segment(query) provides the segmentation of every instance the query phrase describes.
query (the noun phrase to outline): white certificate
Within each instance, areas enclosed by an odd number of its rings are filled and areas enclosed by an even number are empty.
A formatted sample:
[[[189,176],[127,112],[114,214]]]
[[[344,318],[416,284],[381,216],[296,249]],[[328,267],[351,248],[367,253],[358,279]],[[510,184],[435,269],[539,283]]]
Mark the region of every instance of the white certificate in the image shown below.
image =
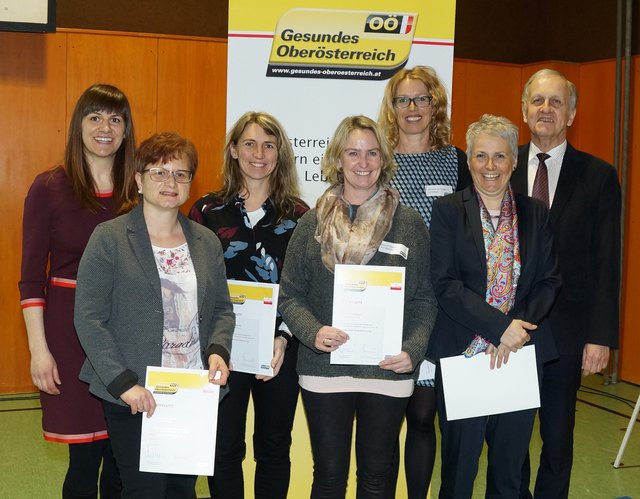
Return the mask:
[[[233,336],[231,355],[230,359],[234,371],[269,376],[273,376],[272,361],[279,285],[246,281],[227,280],[236,319],[236,324]]]
[[[147,366],[145,387],[152,392],[157,404],[155,412],[150,419],[144,414],[142,420],[141,445],[139,470],[146,472],[213,476],[219,394],[219,386],[208,383],[208,370],[153,367]]]
[[[347,342],[331,353],[330,364],[376,365],[383,359],[401,353],[404,307],[405,267],[397,267],[358,265],[335,265],[334,278],[333,326],[346,332],[350,338]]]
[[[535,349],[535,345],[529,345],[514,353],[510,353],[508,363],[498,368],[490,369],[490,356],[481,353],[467,359],[462,355],[440,359],[447,417],[449,421],[460,419],[504,413],[540,407],[540,401]]]

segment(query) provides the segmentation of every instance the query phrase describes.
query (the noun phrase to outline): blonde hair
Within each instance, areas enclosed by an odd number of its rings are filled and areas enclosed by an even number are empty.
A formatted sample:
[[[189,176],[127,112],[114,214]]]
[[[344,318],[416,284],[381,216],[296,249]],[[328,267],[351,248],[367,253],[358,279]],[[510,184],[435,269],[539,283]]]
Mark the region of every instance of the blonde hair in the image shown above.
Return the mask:
[[[344,175],[340,166],[340,157],[343,152],[350,133],[355,130],[370,130],[374,135],[379,144],[382,162],[378,185],[384,185],[388,184],[395,174],[397,168],[392,151],[389,145],[375,121],[363,115],[345,117],[338,126],[326,150],[322,160],[321,167],[323,173],[331,185],[344,184]]]
[[[446,90],[433,68],[426,66],[416,66],[413,68],[400,70],[389,80],[386,86],[378,120],[379,125],[393,150],[398,145],[399,135],[399,129],[393,104],[393,99],[400,83],[406,80],[417,80],[423,82],[432,98],[431,104],[433,111],[429,131],[429,138],[431,146],[436,150],[450,144],[451,134],[451,125],[448,113],[448,102]]]

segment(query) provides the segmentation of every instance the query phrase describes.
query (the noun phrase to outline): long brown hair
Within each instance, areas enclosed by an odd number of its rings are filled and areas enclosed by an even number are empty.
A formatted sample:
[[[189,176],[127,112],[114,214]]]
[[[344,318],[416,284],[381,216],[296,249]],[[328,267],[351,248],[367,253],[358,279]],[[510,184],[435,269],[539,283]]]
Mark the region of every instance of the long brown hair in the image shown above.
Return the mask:
[[[223,168],[223,189],[217,194],[227,203],[242,192],[246,187],[238,160],[231,155],[231,147],[236,146],[242,134],[248,125],[254,123],[261,127],[267,135],[275,136],[278,153],[277,165],[269,177],[270,187],[269,198],[274,209],[277,222],[294,212],[296,204],[300,203],[298,180],[294,153],[289,139],[283,127],[276,118],[265,112],[247,112],[239,118],[231,128],[227,135],[224,151]]]
[[[123,141],[115,156],[112,170],[113,194],[119,214],[128,211],[137,201],[136,186],[134,177],[135,169],[134,165],[135,137],[130,105],[127,98],[123,92],[114,86],[106,84],[94,84],[81,95],[76,104],[69,126],[68,139],[65,150],[64,167],[73,187],[74,192],[81,204],[93,212],[97,211],[102,208],[96,197],[96,187],[84,153],[84,145],[82,137],[82,120],[89,114],[96,112],[107,112],[121,115],[125,123],[125,128]]]

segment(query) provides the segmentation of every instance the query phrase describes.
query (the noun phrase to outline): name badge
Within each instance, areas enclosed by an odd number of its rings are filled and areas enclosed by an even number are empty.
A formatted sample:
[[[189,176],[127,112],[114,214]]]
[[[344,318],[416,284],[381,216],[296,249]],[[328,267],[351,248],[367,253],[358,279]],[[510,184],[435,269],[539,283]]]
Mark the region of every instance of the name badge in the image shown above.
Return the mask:
[[[430,197],[441,197],[453,193],[453,188],[448,185],[425,185],[425,194]]]
[[[409,248],[402,244],[383,241],[379,247],[378,251],[384,253],[398,255],[402,256],[406,261],[408,254]]]

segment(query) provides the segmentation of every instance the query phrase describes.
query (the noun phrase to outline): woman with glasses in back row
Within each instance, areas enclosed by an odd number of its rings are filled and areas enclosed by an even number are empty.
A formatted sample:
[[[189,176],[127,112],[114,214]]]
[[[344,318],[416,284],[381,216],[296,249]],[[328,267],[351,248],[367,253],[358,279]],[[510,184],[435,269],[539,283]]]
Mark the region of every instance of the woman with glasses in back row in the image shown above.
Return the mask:
[[[19,285],[22,306],[31,356],[31,375],[34,384],[40,391],[44,440],[69,444],[69,463],[62,491],[63,499],[97,498],[99,489],[101,498],[120,499],[120,480],[114,462],[101,403],[77,377],[85,358],[73,325],[74,301],[78,265],[88,240],[96,225],[129,210],[135,202],[134,164],[135,138],[130,106],[126,96],[116,87],[104,84],[94,84],[81,95],[72,114],[63,164],[37,176],[26,197],[24,211],[21,279]]]
[[[97,227],[90,239],[79,266],[75,314],[75,325],[87,358],[80,376],[89,383],[91,392],[102,400],[115,457],[122,481],[122,499],[193,499],[196,476],[139,472],[142,414],[152,418],[156,407],[154,395],[144,387],[147,366],[209,370],[209,383],[225,385],[227,381],[231,342],[235,321],[225,277],[222,249],[218,240],[212,233],[183,216],[178,209],[188,200],[191,182],[198,163],[196,150],[191,142],[174,133],[165,133],[152,136],[141,144],[136,154],[136,180],[142,202],[129,213]]]
[[[389,81],[386,87],[378,121],[381,128],[394,151],[394,158],[399,168],[390,184],[400,192],[400,202],[417,210],[421,215],[426,225],[430,227],[432,205],[435,199],[462,189],[471,183],[464,152],[451,145],[451,127],[448,112],[446,89],[432,68],[425,66],[417,66],[411,69],[404,69],[396,73]],[[407,432],[405,447],[405,472],[407,483],[408,499],[426,499],[435,459],[436,447],[435,423],[436,401],[434,386],[435,365],[425,359],[419,367],[419,377],[406,412]],[[395,472],[390,483],[389,497],[394,497],[399,464],[398,446],[394,462]]]

